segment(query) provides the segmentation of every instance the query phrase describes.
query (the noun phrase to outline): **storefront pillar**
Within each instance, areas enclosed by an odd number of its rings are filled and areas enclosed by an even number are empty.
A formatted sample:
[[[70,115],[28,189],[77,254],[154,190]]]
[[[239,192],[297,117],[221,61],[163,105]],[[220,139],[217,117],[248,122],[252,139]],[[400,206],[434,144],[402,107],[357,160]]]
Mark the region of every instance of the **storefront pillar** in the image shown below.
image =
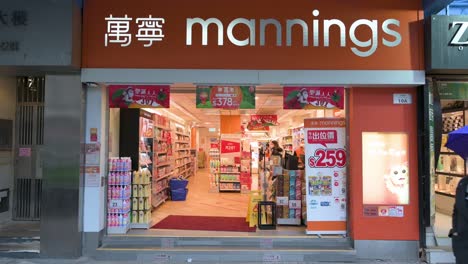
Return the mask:
[[[86,90],[86,120],[85,137],[86,151],[84,191],[83,230],[84,247],[83,251],[85,256],[99,247],[105,232],[105,212],[106,208],[105,195],[105,177],[107,169],[107,152],[108,146],[106,138],[108,131],[108,109],[106,89],[96,85],[87,85]]]
[[[417,107],[416,88],[389,88],[381,89],[352,87],[350,91],[349,123],[350,161],[349,179],[350,183],[350,222],[351,236],[354,241],[357,254],[359,258],[378,258],[400,260],[418,260],[419,241],[418,175],[417,128]],[[408,202],[399,204],[394,201],[387,203],[376,203],[368,204],[364,201],[365,189],[378,194],[386,190],[387,185],[364,187],[372,182],[364,180],[364,164],[363,157],[364,152],[370,149],[363,146],[363,132],[394,133],[401,133],[406,135],[408,144],[407,153],[409,177]],[[411,104],[394,104],[393,98],[394,94],[407,94],[411,96],[412,100]],[[371,180],[377,182],[383,182],[385,175],[381,175],[376,171]],[[391,208],[402,209],[399,214],[388,213]],[[391,152],[391,148],[380,146]],[[371,144],[382,144],[379,142],[372,142]],[[390,160],[389,165],[395,166]]]
[[[81,172],[82,157],[81,152],[83,139],[84,123],[83,113],[85,104],[83,91],[79,75],[46,75],[44,131],[43,175],[41,210],[40,250],[43,257],[53,258],[58,257],[75,258],[81,256],[82,250],[82,194],[83,178]]]

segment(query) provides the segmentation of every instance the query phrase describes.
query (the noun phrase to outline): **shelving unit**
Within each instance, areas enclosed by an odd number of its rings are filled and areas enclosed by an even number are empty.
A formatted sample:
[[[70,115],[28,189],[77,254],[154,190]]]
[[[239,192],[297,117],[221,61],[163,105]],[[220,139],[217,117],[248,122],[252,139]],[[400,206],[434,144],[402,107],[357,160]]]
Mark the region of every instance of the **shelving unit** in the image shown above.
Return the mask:
[[[174,138],[171,132],[170,121],[168,118],[154,114],[154,144],[155,148],[154,157],[154,162],[151,195],[151,204],[153,208],[157,208],[168,199],[168,188],[169,180],[173,175],[173,149],[172,142]]]
[[[210,187],[210,192],[219,192],[219,178],[220,158],[219,139],[217,138],[213,138],[210,140],[209,161],[209,167],[210,173],[209,177]]]
[[[467,170],[465,162],[461,157],[445,147],[448,137],[448,133],[464,126],[467,122],[467,118],[468,116],[466,112],[468,108],[459,108],[455,109],[443,110],[442,118],[443,126],[442,145],[439,160],[436,169],[436,175],[437,179],[435,185],[437,211],[450,215],[453,209],[453,206],[456,188],[460,180],[467,175]]]
[[[126,234],[130,227],[130,210],[131,202],[130,198],[131,194],[131,167],[132,163],[130,158],[109,158],[108,189],[107,230],[109,234]]]
[[[240,174],[241,176],[240,168],[240,164],[221,164],[218,174],[219,176],[219,190],[220,192],[227,191],[235,191],[239,192],[241,191],[241,187]]]
[[[178,125],[177,124],[174,133],[174,153],[175,151],[174,158],[174,176],[177,177],[181,176],[182,178],[186,179],[193,175],[193,171],[192,168],[194,164],[194,161],[191,156],[190,140],[190,136],[185,127]]]
[[[293,137],[291,134],[283,137],[282,138],[282,146],[285,152],[286,153],[292,155],[294,151],[293,144]]]

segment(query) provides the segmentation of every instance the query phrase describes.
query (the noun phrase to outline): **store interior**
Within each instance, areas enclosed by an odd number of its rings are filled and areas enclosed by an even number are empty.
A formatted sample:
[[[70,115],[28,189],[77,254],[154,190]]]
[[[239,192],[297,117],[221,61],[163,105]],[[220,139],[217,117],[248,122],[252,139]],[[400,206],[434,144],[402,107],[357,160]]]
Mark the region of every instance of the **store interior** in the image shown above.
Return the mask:
[[[455,196],[456,188],[460,180],[467,175],[467,167],[465,161],[451,150],[445,147],[448,137],[448,133],[463,127],[468,124],[468,101],[441,100],[442,114],[442,136],[440,156],[436,164],[435,187],[435,204],[436,208],[435,233],[437,237],[446,237],[452,226],[452,214],[455,201]]]
[[[305,118],[345,117],[345,110],[317,109],[283,110],[283,87],[279,85],[261,85],[254,87],[255,109],[197,108],[197,93],[195,84],[173,84],[170,88],[170,108],[109,108],[109,159],[107,225],[107,234],[202,236],[283,236],[304,236],[306,232],[305,184],[303,163],[304,123]],[[271,140],[277,141],[283,150],[280,156],[264,153]],[[274,116],[274,120],[259,124],[256,116]],[[289,195],[289,203],[278,201],[276,197]],[[268,203],[257,208],[258,201],[275,202],[275,208]],[[286,165],[285,159],[289,159],[289,154],[296,157]],[[216,226],[232,219],[233,223]]]

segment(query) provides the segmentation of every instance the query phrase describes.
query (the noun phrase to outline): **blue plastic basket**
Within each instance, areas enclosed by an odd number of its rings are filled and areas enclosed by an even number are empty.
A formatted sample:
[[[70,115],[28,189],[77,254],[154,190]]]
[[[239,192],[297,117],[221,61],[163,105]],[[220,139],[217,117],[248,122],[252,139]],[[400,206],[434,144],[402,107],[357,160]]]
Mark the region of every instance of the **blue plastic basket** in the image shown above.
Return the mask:
[[[188,180],[185,180],[171,179],[169,183],[171,191],[173,190],[184,189],[186,188],[188,184]]]
[[[188,194],[188,189],[184,188],[186,189],[179,189],[171,190],[171,200],[174,201],[184,201],[186,200],[187,192]]]

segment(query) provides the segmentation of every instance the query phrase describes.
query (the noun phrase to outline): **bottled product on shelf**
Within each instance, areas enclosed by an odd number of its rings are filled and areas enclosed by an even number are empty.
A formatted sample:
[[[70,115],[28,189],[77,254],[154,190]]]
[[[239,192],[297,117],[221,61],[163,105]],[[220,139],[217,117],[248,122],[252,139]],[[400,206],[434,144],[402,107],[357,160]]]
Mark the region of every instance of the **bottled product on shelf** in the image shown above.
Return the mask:
[[[133,173],[132,191],[132,211],[131,228],[142,228],[147,229],[151,227],[151,172],[146,168],[140,170]]]
[[[240,157],[236,157],[233,159],[229,157],[222,157],[220,160],[220,165],[217,173],[219,177],[219,192],[226,191],[234,191],[239,192],[241,191],[240,176],[241,172],[240,171]]]
[[[108,194],[107,226],[109,234],[124,234],[129,230],[131,199],[131,169],[132,163],[130,158],[123,157],[121,158],[109,158],[108,188],[107,186]]]

